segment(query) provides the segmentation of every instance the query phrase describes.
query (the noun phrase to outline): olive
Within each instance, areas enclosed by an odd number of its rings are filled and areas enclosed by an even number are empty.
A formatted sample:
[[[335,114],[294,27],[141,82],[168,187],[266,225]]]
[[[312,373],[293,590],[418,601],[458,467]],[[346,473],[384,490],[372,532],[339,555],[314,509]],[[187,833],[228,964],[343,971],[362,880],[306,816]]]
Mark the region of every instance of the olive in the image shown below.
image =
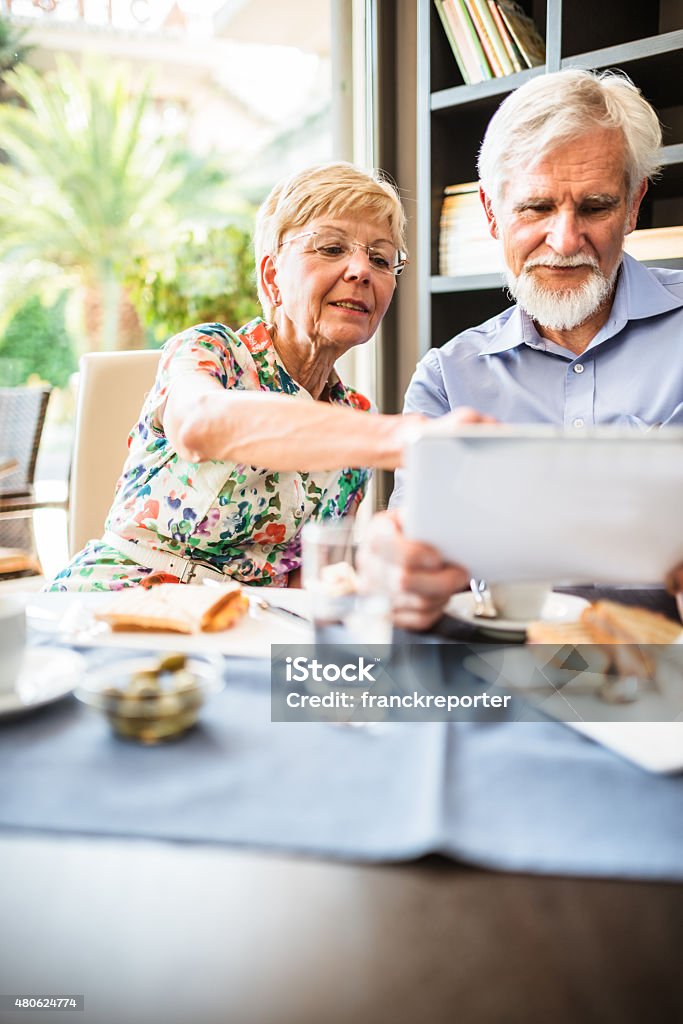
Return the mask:
[[[172,687],[176,693],[185,693],[196,689],[198,685],[197,677],[191,672],[186,669],[181,671],[176,671],[173,676]]]
[[[186,655],[182,653],[172,653],[159,660],[158,667],[158,672],[177,672],[185,668],[187,661]]]
[[[159,686],[158,672],[155,670],[144,670],[133,673],[127,689],[127,695],[137,694],[142,689],[153,688],[158,692]]]

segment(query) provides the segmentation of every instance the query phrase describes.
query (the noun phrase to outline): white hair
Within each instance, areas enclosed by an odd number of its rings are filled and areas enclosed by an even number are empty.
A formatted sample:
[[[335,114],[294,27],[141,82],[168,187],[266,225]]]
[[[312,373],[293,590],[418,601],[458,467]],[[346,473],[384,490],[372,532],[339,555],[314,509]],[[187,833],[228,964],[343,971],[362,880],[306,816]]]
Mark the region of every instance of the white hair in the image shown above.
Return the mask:
[[[517,169],[531,166],[569,140],[599,127],[620,131],[625,144],[626,156],[625,176],[629,204],[643,180],[655,178],[661,166],[661,128],[655,111],[625,74],[609,71],[600,73],[567,68],[558,72],[535,77],[516,90],[502,103],[489,123],[479,154],[478,169],[481,186],[494,204],[500,201],[506,184]]]

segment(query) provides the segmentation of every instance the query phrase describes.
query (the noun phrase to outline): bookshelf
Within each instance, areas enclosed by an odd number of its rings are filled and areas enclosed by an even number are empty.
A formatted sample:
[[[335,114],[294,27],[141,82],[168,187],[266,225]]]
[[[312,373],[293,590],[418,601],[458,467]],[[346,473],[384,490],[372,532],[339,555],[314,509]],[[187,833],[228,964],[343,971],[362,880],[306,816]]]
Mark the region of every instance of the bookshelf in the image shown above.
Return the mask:
[[[392,35],[394,58],[387,66],[393,73],[396,98],[391,101],[395,119],[391,129],[391,148],[380,154],[403,188],[411,221],[411,281],[399,297],[396,346],[400,355],[392,377],[385,365],[385,395],[397,409],[414,363],[431,347],[440,346],[459,331],[486,319],[510,305],[497,266],[486,273],[448,277],[439,276],[439,225],[444,187],[476,179],[476,154],[489,119],[506,95],[533,76],[569,67],[625,70],[657,110],[664,125],[664,170],[661,180],[649,190],[641,211],[638,228],[674,227],[683,221],[683,0],[650,0],[646,3],[623,4],[623,0],[604,0],[597,6],[590,0],[522,0],[521,5],[546,39],[546,65],[471,85],[465,85],[432,0],[396,0],[384,13],[382,24]],[[683,267],[683,259],[648,260],[651,265]],[[413,124],[406,110],[412,89],[415,115]],[[383,67],[385,94],[390,89]],[[411,61],[416,65],[414,75],[407,70]]]

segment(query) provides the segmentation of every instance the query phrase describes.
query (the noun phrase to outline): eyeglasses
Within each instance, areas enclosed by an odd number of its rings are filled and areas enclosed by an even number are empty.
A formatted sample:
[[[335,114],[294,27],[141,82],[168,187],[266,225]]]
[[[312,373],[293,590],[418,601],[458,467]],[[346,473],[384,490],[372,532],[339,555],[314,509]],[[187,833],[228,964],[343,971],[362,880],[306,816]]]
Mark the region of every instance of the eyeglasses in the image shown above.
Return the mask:
[[[352,239],[342,233],[331,231],[311,231],[293,237],[282,242],[279,247],[302,238],[310,237],[313,251],[327,261],[332,262],[347,259],[359,248],[364,249],[367,253],[371,268],[379,272],[399,276],[408,262],[406,253],[396,249],[388,243],[371,246]]]

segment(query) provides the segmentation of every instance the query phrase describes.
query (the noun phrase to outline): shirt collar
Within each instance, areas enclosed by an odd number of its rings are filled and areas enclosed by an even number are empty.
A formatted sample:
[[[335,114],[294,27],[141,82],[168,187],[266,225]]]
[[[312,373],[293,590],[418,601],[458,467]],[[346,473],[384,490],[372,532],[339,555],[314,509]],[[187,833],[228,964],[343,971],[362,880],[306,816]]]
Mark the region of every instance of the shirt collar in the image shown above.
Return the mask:
[[[641,263],[629,255],[624,254],[611,316],[616,322],[645,318],[683,307],[683,298],[673,294],[660,279]]]
[[[683,307],[683,298],[675,295],[644,265],[625,253],[618,277],[616,292],[609,320],[612,328],[620,329],[630,320],[650,317]],[[489,342],[480,351],[479,355],[501,354],[526,344],[533,348],[546,349],[548,343],[539,334],[531,318],[518,305],[513,308],[504,324]],[[593,341],[604,340],[601,330]]]
[[[511,310],[505,322],[479,353],[480,356],[507,352],[524,344],[528,344],[534,347],[541,347],[543,340],[536,329],[532,320],[517,304]]]

